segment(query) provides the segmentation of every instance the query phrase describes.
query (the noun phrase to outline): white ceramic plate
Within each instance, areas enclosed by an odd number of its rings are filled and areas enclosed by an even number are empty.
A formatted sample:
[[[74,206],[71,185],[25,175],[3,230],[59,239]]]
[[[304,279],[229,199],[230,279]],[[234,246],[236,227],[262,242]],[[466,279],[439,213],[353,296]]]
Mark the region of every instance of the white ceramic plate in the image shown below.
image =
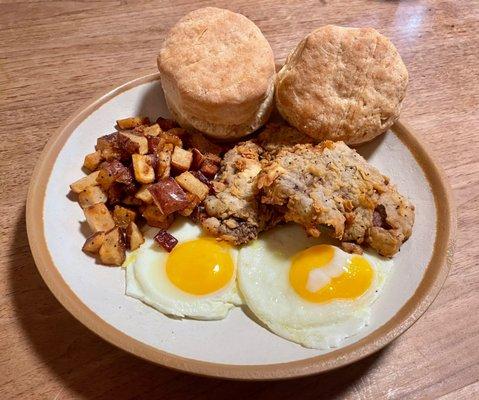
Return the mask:
[[[86,234],[83,212],[76,202],[69,198],[69,184],[84,175],[81,169],[84,156],[92,150],[99,136],[113,132],[116,119],[135,115],[168,116],[157,74],[127,83],[91,103],[70,118],[48,143],[33,175],[27,203],[27,221],[30,244],[39,270],[51,290],[70,312],[92,330],[110,342],[134,354],[166,366],[200,374],[242,379],[275,379],[312,374],[344,365],[366,356],[386,345],[410,326],[426,309],[437,294],[447,274],[452,252],[455,223],[449,192],[440,172],[416,137],[401,124],[373,142],[359,148],[359,152],[391,179],[397,185],[400,192],[409,197],[416,207],[416,220],[412,236],[394,259],[394,270],[380,298],[373,306],[371,324],[358,335],[346,340],[341,348],[329,352],[307,349],[278,337],[253,321],[239,308],[233,310],[226,319],[219,321],[203,321],[171,319],[126,295],[124,269],[100,266],[80,250]]]

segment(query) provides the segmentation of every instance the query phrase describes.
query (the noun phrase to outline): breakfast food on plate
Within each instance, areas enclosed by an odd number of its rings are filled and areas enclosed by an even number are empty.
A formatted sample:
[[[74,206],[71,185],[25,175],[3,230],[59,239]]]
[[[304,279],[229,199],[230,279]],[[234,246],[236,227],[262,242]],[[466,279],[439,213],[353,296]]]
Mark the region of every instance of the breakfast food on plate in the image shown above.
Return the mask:
[[[290,54],[278,75],[276,85],[276,105],[283,117],[293,126],[316,139],[342,140],[348,144],[359,144],[370,140],[386,131],[398,118],[408,82],[408,72],[394,45],[385,37],[372,28],[349,28],[329,25],[317,29],[304,38]]]
[[[126,294],[140,300],[154,308],[166,314],[178,317],[187,317],[206,320],[213,320],[225,318],[229,310],[236,305],[242,305],[242,300],[238,291],[236,277],[238,250],[226,243],[217,241],[213,238],[202,236],[201,228],[184,218],[180,218],[170,227],[170,232],[179,241],[170,254],[155,243],[154,236],[157,231],[152,228],[145,233],[146,241],[134,255],[133,260],[128,263],[126,270]]]
[[[270,209],[263,206],[257,197],[257,177],[261,169],[260,155],[263,151],[260,147],[251,141],[247,141],[237,145],[226,153],[222,162],[220,171],[217,177],[212,183],[214,193],[206,198],[200,213],[200,221],[206,231],[215,236],[238,245],[245,243],[256,238],[259,232],[265,230],[267,226],[273,224],[273,216]]]
[[[367,244],[384,256],[393,256],[399,249],[402,243],[408,239],[411,234],[414,221],[414,206],[390,184],[389,179],[369,164],[355,151],[342,142],[325,141],[318,145],[304,144],[280,150],[274,159],[266,163],[258,178],[258,187],[261,191],[261,202],[280,208],[284,213],[285,221],[293,221],[303,226],[311,236],[319,236],[323,227],[333,237],[345,242],[353,242],[359,244]]]
[[[176,214],[186,216],[192,214],[209,193],[209,182],[218,170],[222,148],[206,139],[197,131],[193,137],[173,121],[160,117],[153,125],[146,117],[131,117],[117,121],[118,131],[98,138],[94,152],[85,156],[84,166],[90,173],[70,186],[71,190],[78,195],[78,200],[92,233],[83,246],[85,252],[99,258],[102,263],[108,265],[122,265],[126,257],[126,250],[136,250],[144,241],[140,226],[144,223],[162,230],[156,235],[156,242],[171,252],[177,241],[166,231],[174,220]]]
[[[158,57],[158,66],[161,76],[161,82],[168,107],[176,120],[184,127],[197,129],[213,137],[221,139],[233,139],[247,135],[263,125],[268,118],[273,104],[275,68],[273,52],[269,44],[257,26],[243,15],[219,8],[208,7],[193,11],[185,16],[171,29],[164,42]]]
[[[338,347],[344,339],[357,333],[370,322],[372,303],[379,297],[393,262],[380,256],[393,257],[412,233],[414,206],[379,171],[346,144],[363,143],[386,131],[397,120],[408,80],[406,68],[391,42],[374,30],[327,26],[310,33],[291,54],[276,79],[276,105],[289,124],[272,122],[247,140],[243,137],[265,125],[272,109],[275,80],[274,58],[270,46],[257,26],[244,16],[210,6],[187,14],[170,31],[157,58],[166,102],[175,120],[159,117],[154,124],[141,115],[117,120],[117,131],[98,138],[94,151],[86,155],[83,166],[89,174],[71,184],[92,233],[81,249],[105,264],[126,267],[126,293],[169,316],[207,320],[223,319],[234,306],[244,305],[275,334],[309,348],[326,349]]]
[[[325,349],[338,347],[343,339],[358,333],[363,327],[369,324],[371,312],[371,305],[378,297],[392,266],[392,261],[370,255],[351,255],[332,245],[322,243],[317,239],[309,237],[296,225],[287,224],[265,233],[256,241],[241,248],[238,260],[238,277],[240,290],[247,306],[261,322],[268,326],[271,331],[285,338],[310,348]]]

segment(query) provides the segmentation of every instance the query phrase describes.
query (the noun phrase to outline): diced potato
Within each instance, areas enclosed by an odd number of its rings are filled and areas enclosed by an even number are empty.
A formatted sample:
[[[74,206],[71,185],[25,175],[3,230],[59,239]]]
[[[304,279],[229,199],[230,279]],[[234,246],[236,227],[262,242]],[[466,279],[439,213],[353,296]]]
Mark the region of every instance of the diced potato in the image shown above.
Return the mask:
[[[219,169],[219,166],[208,161],[205,161],[202,165],[200,169],[201,172],[205,175],[211,178],[212,178],[215,176]]]
[[[159,125],[163,131],[167,131],[171,129],[179,126],[177,122],[173,120],[164,118],[162,117],[158,117],[156,121],[157,125],[158,123]]]
[[[149,125],[150,121],[147,117],[131,117],[129,118],[121,119],[116,121],[119,128],[122,129],[132,129],[138,126],[143,125]]]
[[[171,165],[175,168],[181,171],[188,171],[192,163],[193,155],[190,151],[185,150],[177,146],[175,146],[174,150],[171,157]]]
[[[97,178],[99,174],[99,170],[94,172],[78,180],[69,186],[74,193],[79,193],[86,189],[88,187],[97,185]]]
[[[198,149],[194,148],[192,150],[192,156],[193,154],[192,160],[191,169],[196,170],[198,170],[201,166],[203,163],[205,159],[205,157]]]
[[[193,132],[190,137],[188,141],[191,148],[197,148],[201,153],[205,154],[210,153],[218,155],[222,152],[222,147],[214,143],[198,132]]]
[[[183,209],[189,205],[185,192],[173,178],[169,177],[149,186],[148,190],[151,194],[154,202],[164,215],[168,215]]]
[[[105,236],[105,232],[97,232],[92,235],[86,239],[85,243],[82,248],[83,251],[89,253],[93,254],[97,254],[98,253],[100,248],[104,241]]]
[[[106,206],[102,203],[98,203],[84,209],[84,213],[88,224],[93,232],[107,231],[114,228],[115,224],[110,212]]]
[[[136,224],[134,223],[136,222],[130,222],[126,228],[126,238],[129,249],[133,251],[140,247],[140,245],[144,243],[145,240],[140,230]]]
[[[99,250],[99,254],[101,262],[106,265],[113,265],[118,266],[122,265],[125,260],[126,256],[125,245],[123,235],[119,227],[116,227],[105,233],[105,238]]]
[[[116,133],[109,134],[101,137],[97,139],[97,144],[96,142],[95,150],[100,151],[102,158],[108,161],[115,160],[113,159],[119,160],[125,158],[125,154],[121,149],[119,145],[119,132],[114,132]]]
[[[146,136],[150,136],[155,137],[159,135],[162,131],[159,125],[157,124],[155,124],[144,128],[143,130],[143,134]]]
[[[122,184],[129,185],[133,183],[133,177],[130,170],[119,161],[117,160],[113,160],[111,161],[102,163],[101,167],[98,171],[97,183],[101,186],[104,191],[108,190],[112,184],[116,182]]]
[[[173,214],[169,215],[164,215],[159,208],[155,205],[148,205],[143,209],[142,215],[145,219],[148,225],[159,228],[166,229],[170,226],[174,219]]]
[[[125,207],[119,206],[121,205],[116,205],[113,211],[113,219],[114,221],[116,226],[121,226],[119,227],[125,228],[131,223],[129,222],[134,222],[136,218],[136,212]]]
[[[186,129],[179,127],[175,127],[168,130],[167,129],[167,134],[176,136],[180,138],[184,138],[185,137],[187,133]]]
[[[186,171],[181,174],[175,178],[178,183],[182,188],[191,193],[196,195],[202,202],[209,193],[209,187],[197,178],[190,172]]]
[[[150,204],[154,201],[153,200],[151,193],[148,190],[148,185],[142,185],[142,186],[135,195],[136,198],[148,204]]]
[[[145,155],[135,154],[132,155],[133,167],[136,180],[141,183],[146,184],[154,182],[155,178],[155,172],[152,163],[151,158]]]
[[[171,159],[173,151],[174,146],[169,143],[164,146],[163,150],[158,155],[157,166],[157,170],[156,174],[158,179],[164,179],[169,177],[171,172]]]
[[[187,195],[188,203],[189,203],[187,207],[177,212],[181,215],[186,217],[190,215],[199,204],[201,202],[199,198],[195,195],[191,193],[188,192]]]
[[[123,196],[122,203],[129,206],[140,206],[144,203],[141,200],[132,195],[128,195],[124,197]]]
[[[78,195],[78,200],[81,207],[84,208],[91,206],[98,203],[106,203],[107,199],[107,196],[103,190],[98,186],[89,186]]]
[[[143,136],[141,136],[126,132],[120,132],[121,137],[124,138],[130,142],[132,142],[129,144],[134,146],[134,149],[130,148],[130,150],[126,150],[130,153],[134,153],[145,154],[148,152],[148,140]]]
[[[91,171],[95,171],[98,167],[102,160],[101,152],[98,150],[94,152],[86,155],[84,159],[84,163],[83,165],[87,170]]]

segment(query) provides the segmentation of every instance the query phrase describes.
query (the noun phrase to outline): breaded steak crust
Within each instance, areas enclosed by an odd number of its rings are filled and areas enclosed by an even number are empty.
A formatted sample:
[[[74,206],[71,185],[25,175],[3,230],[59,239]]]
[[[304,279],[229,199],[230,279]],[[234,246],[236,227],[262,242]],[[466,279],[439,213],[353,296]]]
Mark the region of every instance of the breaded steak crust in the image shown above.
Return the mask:
[[[389,183],[389,179],[369,164],[355,151],[342,142],[324,141],[320,145],[304,144],[284,148],[278,151],[275,157],[266,162],[257,182],[258,188],[262,190],[261,202],[279,207],[284,213],[285,220],[299,223],[313,236],[319,236],[321,227],[327,227],[330,235],[342,241],[369,245],[382,255],[393,256],[399,249],[401,245],[411,234],[414,217],[414,206]]]
[[[246,141],[237,145],[225,154],[218,176],[213,182],[215,194],[207,197],[204,202],[204,208],[200,215],[200,220],[204,229],[213,235],[237,245],[245,243],[256,238],[259,232],[267,228],[274,221],[271,208],[261,204],[257,195],[257,179],[261,168],[260,156],[263,152],[262,148],[250,141]]]

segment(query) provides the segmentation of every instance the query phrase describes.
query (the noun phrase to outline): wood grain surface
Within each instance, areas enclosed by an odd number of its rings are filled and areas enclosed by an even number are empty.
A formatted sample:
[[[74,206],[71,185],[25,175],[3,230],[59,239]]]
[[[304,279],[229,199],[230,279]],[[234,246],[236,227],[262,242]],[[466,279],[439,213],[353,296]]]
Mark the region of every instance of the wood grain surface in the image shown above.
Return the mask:
[[[479,3],[474,1],[245,1],[12,1],[0,0],[0,255],[0,399],[156,399],[240,399],[244,398],[289,399],[479,399],[479,244],[479,212]],[[39,276],[30,253],[26,234],[24,209],[28,183],[36,161],[48,138],[77,107],[95,94],[156,70],[155,57],[167,30],[184,13],[208,3],[243,13],[258,24],[270,42],[278,61],[282,61],[299,40],[314,28],[328,23],[352,26],[373,26],[391,38],[398,48],[410,72],[410,83],[402,117],[426,142],[449,179],[456,200],[459,226],[454,266],[441,293],[426,314],[400,338],[382,351],[358,363],[323,375],[283,382],[232,382],[196,377],[172,371],[144,362],[108,344],[83,327],[56,301]]]

